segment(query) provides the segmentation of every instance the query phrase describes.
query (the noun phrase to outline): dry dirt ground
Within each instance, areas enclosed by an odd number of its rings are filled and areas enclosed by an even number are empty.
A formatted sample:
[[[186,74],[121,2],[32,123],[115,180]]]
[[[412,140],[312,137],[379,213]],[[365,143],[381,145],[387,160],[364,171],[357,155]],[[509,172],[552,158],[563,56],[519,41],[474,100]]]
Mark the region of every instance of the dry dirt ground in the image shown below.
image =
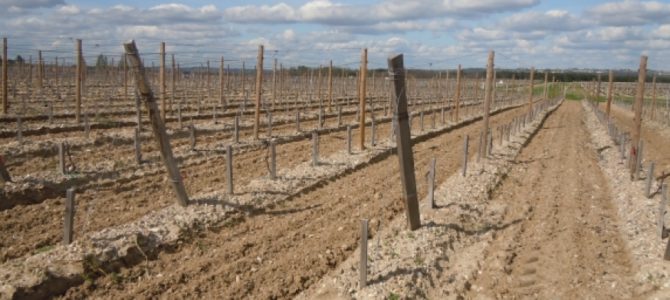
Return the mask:
[[[479,275],[470,288],[469,296],[473,298],[522,299],[528,298],[545,299],[606,299],[633,298],[631,285],[632,265],[630,256],[619,232],[617,214],[610,197],[607,179],[598,165],[598,154],[590,142],[590,136],[583,123],[584,111],[579,102],[566,101],[555,113],[548,118],[543,127],[519,156],[512,170],[492,197],[492,203],[501,202],[507,205],[506,222],[519,221],[498,233],[485,251],[485,255]]]
[[[396,156],[390,156],[317,189],[265,211],[242,213],[235,219],[219,227],[194,232],[180,244],[137,266],[91,280],[81,286],[69,290],[63,298],[77,299],[86,297],[122,299],[159,297],[182,298],[268,299],[289,298],[304,290],[353,253],[358,237],[358,220],[363,216],[371,218],[371,231],[373,235],[381,222],[387,222],[401,211],[398,163]],[[422,178],[432,157],[438,156],[443,167],[452,172],[440,172],[435,180],[439,183],[458,170],[461,162],[461,144],[465,133],[473,137],[481,127],[480,121],[414,145],[414,150],[417,178]],[[522,107],[495,115],[491,119],[491,127],[507,123],[524,112]],[[417,180],[420,197],[426,194],[425,180]],[[473,150],[478,144],[472,143]]]

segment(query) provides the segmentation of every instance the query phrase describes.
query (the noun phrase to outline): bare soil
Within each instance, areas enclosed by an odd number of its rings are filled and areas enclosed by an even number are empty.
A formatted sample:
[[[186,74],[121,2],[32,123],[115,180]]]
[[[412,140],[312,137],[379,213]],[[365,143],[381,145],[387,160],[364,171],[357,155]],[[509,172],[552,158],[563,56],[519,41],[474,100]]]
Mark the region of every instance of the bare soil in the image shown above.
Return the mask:
[[[89,281],[85,285],[70,289],[63,298],[108,298],[165,297],[188,298],[192,297],[233,299],[246,298],[262,299],[289,298],[307,288],[349,256],[355,248],[358,232],[358,219],[364,216],[372,218],[371,231],[373,235],[381,223],[388,222],[401,211],[399,176],[397,158],[390,156],[317,189],[261,212],[250,212],[220,227],[194,232],[180,244],[139,265]],[[436,182],[440,182],[459,169],[462,157],[461,146],[464,134],[474,136],[480,129],[480,121],[417,144],[414,149],[418,189],[421,197],[426,194],[425,180],[421,180],[431,158],[435,156],[440,157],[442,172],[438,172]],[[526,109],[520,108],[501,113],[491,118],[492,126],[507,123],[514,117],[523,113]],[[323,142],[341,150],[342,141]]]
[[[633,267],[626,245],[619,232],[619,222],[606,179],[598,164],[598,151],[590,144],[590,136],[583,124],[584,112],[579,102],[568,101],[553,115],[549,117],[544,126],[518,158],[515,166],[492,198],[492,205],[497,202],[507,205],[505,221],[514,224],[494,235],[494,239],[484,251],[485,255],[480,274],[470,287],[471,298],[518,299],[522,298],[549,299],[610,299],[631,298],[633,289],[630,279]]]

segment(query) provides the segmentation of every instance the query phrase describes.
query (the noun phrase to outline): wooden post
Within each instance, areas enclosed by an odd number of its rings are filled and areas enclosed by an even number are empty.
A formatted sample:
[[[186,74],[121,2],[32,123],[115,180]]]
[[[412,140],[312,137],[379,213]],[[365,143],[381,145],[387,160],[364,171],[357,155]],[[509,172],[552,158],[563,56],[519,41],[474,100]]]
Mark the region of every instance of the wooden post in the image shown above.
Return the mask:
[[[359,105],[360,115],[359,126],[360,132],[359,147],[361,150],[365,150],[365,112],[366,90],[366,84],[367,62],[367,48],[362,50],[360,66],[361,71],[360,76],[359,99]]]
[[[359,273],[359,288],[363,288],[367,286],[367,263],[368,225],[368,219],[362,219],[361,222],[360,250]]]
[[[333,64],[331,59],[329,63],[328,80],[328,93],[329,103],[328,108],[329,112],[332,111],[333,93],[333,78],[332,76]]]
[[[397,151],[400,165],[401,179],[403,186],[406,213],[409,226],[411,230],[416,230],[421,226],[419,209],[416,188],[416,182],[414,172],[414,163],[412,149],[412,144],[409,130],[405,84],[405,72],[403,59],[403,55],[399,54],[388,59],[388,69],[393,79],[395,96],[397,102],[394,117],[397,120],[398,132],[396,140],[397,144]]]
[[[276,90],[277,84],[277,78],[276,74],[277,68],[277,59],[275,58],[273,62],[272,77],[272,108],[274,109],[275,106],[277,89]]]
[[[457,124],[459,120],[460,99],[461,93],[461,66],[459,63],[457,70],[456,77],[456,82],[455,101],[455,111],[454,109],[455,115],[454,120]]]
[[[234,143],[239,143],[239,117],[237,116],[235,116],[234,121]]]
[[[546,100],[548,96],[548,73],[545,69],[544,76],[545,74],[544,83],[543,98]]]
[[[124,52],[122,60],[123,64],[123,75],[124,95],[124,100],[129,101],[128,86],[128,75],[127,60],[127,56]]]
[[[634,120],[633,118],[634,125],[632,133],[632,137],[630,150],[629,163],[630,172],[633,179],[637,179],[638,175],[637,168],[637,157],[639,156],[638,147],[640,141],[642,118],[642,113],[643,105],[647,63],[648,57],[643,55],[640,60],[639,72],[638,76],[637,91],[634,104]]]
[[[487,67],[485,93],[483,117],[483,124],[482,131],[486,133],[489,131],[489,112],[492,99],[493,81],[494,60],[495,52],[493,51],[489,51]],[[488,153],[488,143],[484,143],[483,146],[482,153]]]
[[[254,134],[254,138],[259,140],[259,127],[260,115],[261,97],[262,91],[263,69],[263,58],[264,46],[260,44],[258,48],[258,53],[256,71],[256,88],[255,111]]]
[[[529,95],[528,112],[529,114],[532,110],[533,105],[533,101],[534,77],[534,67],[531,67],[530,72],[530,78],[529,82],[530,90]]]
[[[225,91],[226,93],[225,87],[226,89],[225,81],[226,79],[225,74],[223,69],[224,63],[223,56],[221,56],[221,64],[219,67],[219,100],[220,100],[224,110],[226,109],[226,96]]]
[[[653,120],[655,120],[655,112],[657,100],[656,95],[656,74],[653,75],[652,84],[652,99],[651,110],[651,114],[650,118]]]
[[[78,125],[81,120],[81,106],[82,78],[83,68],[82,63],[83,65],[82,50],[82,40],[77,38],[76,42],[76,46],[75,50],[76,54],[76,64],[75,87],[75,97],[76,101],[75,116],[75,120]]]
[[[164,122],[160,117],[157,103],[147,81],[144,67],[141,62],[138,50],[133,40],[124,44],[125,51],[127,55],[131,68],[134,70],[137,89],[145,103],[149,112],[149,116],[154,134],[172,186],[177,197],[177,203],[185,207],[188,203],[188,196],[182,181],[181,175],[174,159],[173,154],[166,131]]]
[[[63,244],[67,246],[73,242],[73,231],[75,208],[75,192],[74,188],[68,188],[66,191],[65,214],[64,215],[64,231]]]
[[[165,42],[160,42],[160,58],[159,83],[159,87],[161,106],[161,115],[164,123],[167,121],[166,116],[167,109],[166,98],[166,85],[165,78],[166,80],[165,67]]]
[[[606,108],[606,115],[609,121],[610,116],[611,104],[612,100],[613,86],[613,71],[611,70],[609,70],[609,75],[608,92]]]
[[[232,146],[228,145],[226,149],[226,179],[227,193],[228,195],[232,195],[234,194],[233,183],[233,167],[232,158],[233,160]]]
[[[8,51],[7,39],[5,36],[3,39],[3,54],[2,61],[3,59],[2,68],[2,106],[3,114],[7,114],[9,106],[8,93],[8,57],[7,59]]]

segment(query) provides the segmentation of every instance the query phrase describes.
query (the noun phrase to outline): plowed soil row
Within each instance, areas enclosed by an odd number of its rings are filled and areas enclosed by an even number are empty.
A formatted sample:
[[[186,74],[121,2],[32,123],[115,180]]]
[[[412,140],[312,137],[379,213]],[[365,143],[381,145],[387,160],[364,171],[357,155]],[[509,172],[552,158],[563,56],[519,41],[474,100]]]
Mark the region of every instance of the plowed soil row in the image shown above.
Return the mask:
[[[364,216],[372,219],[371,228],[373,233],[401,211],[402,204],[399,198],[401,191],[397,157],[389,156],[324,186],[280,204],[267,211],[240,216],[238,223],[229,223],[224,227],[196,232],[174,248],[140,264],[94,280],[68,291],[64,298],[96,297],[122,299],[141,297],[195,297],[237,299],[244,298],[264,299],[269,298],[288,298],[308,287],[346,258],[354,250],[358,235],[358,219]],[[414,145],[417,185],[421,198],[426,194],[424,175],[431,157],[437,157],[442,170],[452,171],[437,173],[436,182],[441,182],[461,167],[463,135],[477,135],[481,125],[479,121]],[[520,108],[497,114],[491,118],[492,126],[505,124],[526,111]]]

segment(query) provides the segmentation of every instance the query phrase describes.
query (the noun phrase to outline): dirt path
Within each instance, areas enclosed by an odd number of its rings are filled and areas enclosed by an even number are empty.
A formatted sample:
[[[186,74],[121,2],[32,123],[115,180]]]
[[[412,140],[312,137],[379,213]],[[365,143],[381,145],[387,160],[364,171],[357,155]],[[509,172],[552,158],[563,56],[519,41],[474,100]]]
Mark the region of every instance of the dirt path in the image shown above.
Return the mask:
[[[358,220],[362,217],[371,218],[371,232],[374,233],[401,211],[399,176],[397,157],[392,156],[344,176],[314,191],[301,195],[270,210],[243,215],[221,227],[194,233],[191,239],[173,249],[161,253],[155,258],[111,276],[106,276],[68,291],[64,298],[103,298],[126,299],[139,297],[216,298],[237,299],[244,298],[261,299],[290,298],[308,287],[353,253],[358,237]],[[460,146],[465,133],[473,136],[480,128],[481,121],[415,145],[414,150],[418,189],[421,198],[426,194],[425,180],[421,180],[431,158],[436,156],[441,167],[449,172],[438,172],[436,181],[441,182],[458,169],[461,162]],[[506,122],[523,113],[524,109],[515,109],[491,117],[492,127]]]
[[[568,101],[549,117],[538,134],[521,153],[508,177],[494,193],[492,201],[507,205],[506,222],[517,223],[504,230],[500,231],[486,250],[481,272],[470,288],[471,297],[514,299],[525,298],[550,299],[589,299],[630,298],[632,288],[627,279],[632,273],[630,257],[618,232],[616,211],[611,202],[607,181],[598,165],[597,151],[591,147],[589,135],[582,122],[584,113],[579,102]]]

